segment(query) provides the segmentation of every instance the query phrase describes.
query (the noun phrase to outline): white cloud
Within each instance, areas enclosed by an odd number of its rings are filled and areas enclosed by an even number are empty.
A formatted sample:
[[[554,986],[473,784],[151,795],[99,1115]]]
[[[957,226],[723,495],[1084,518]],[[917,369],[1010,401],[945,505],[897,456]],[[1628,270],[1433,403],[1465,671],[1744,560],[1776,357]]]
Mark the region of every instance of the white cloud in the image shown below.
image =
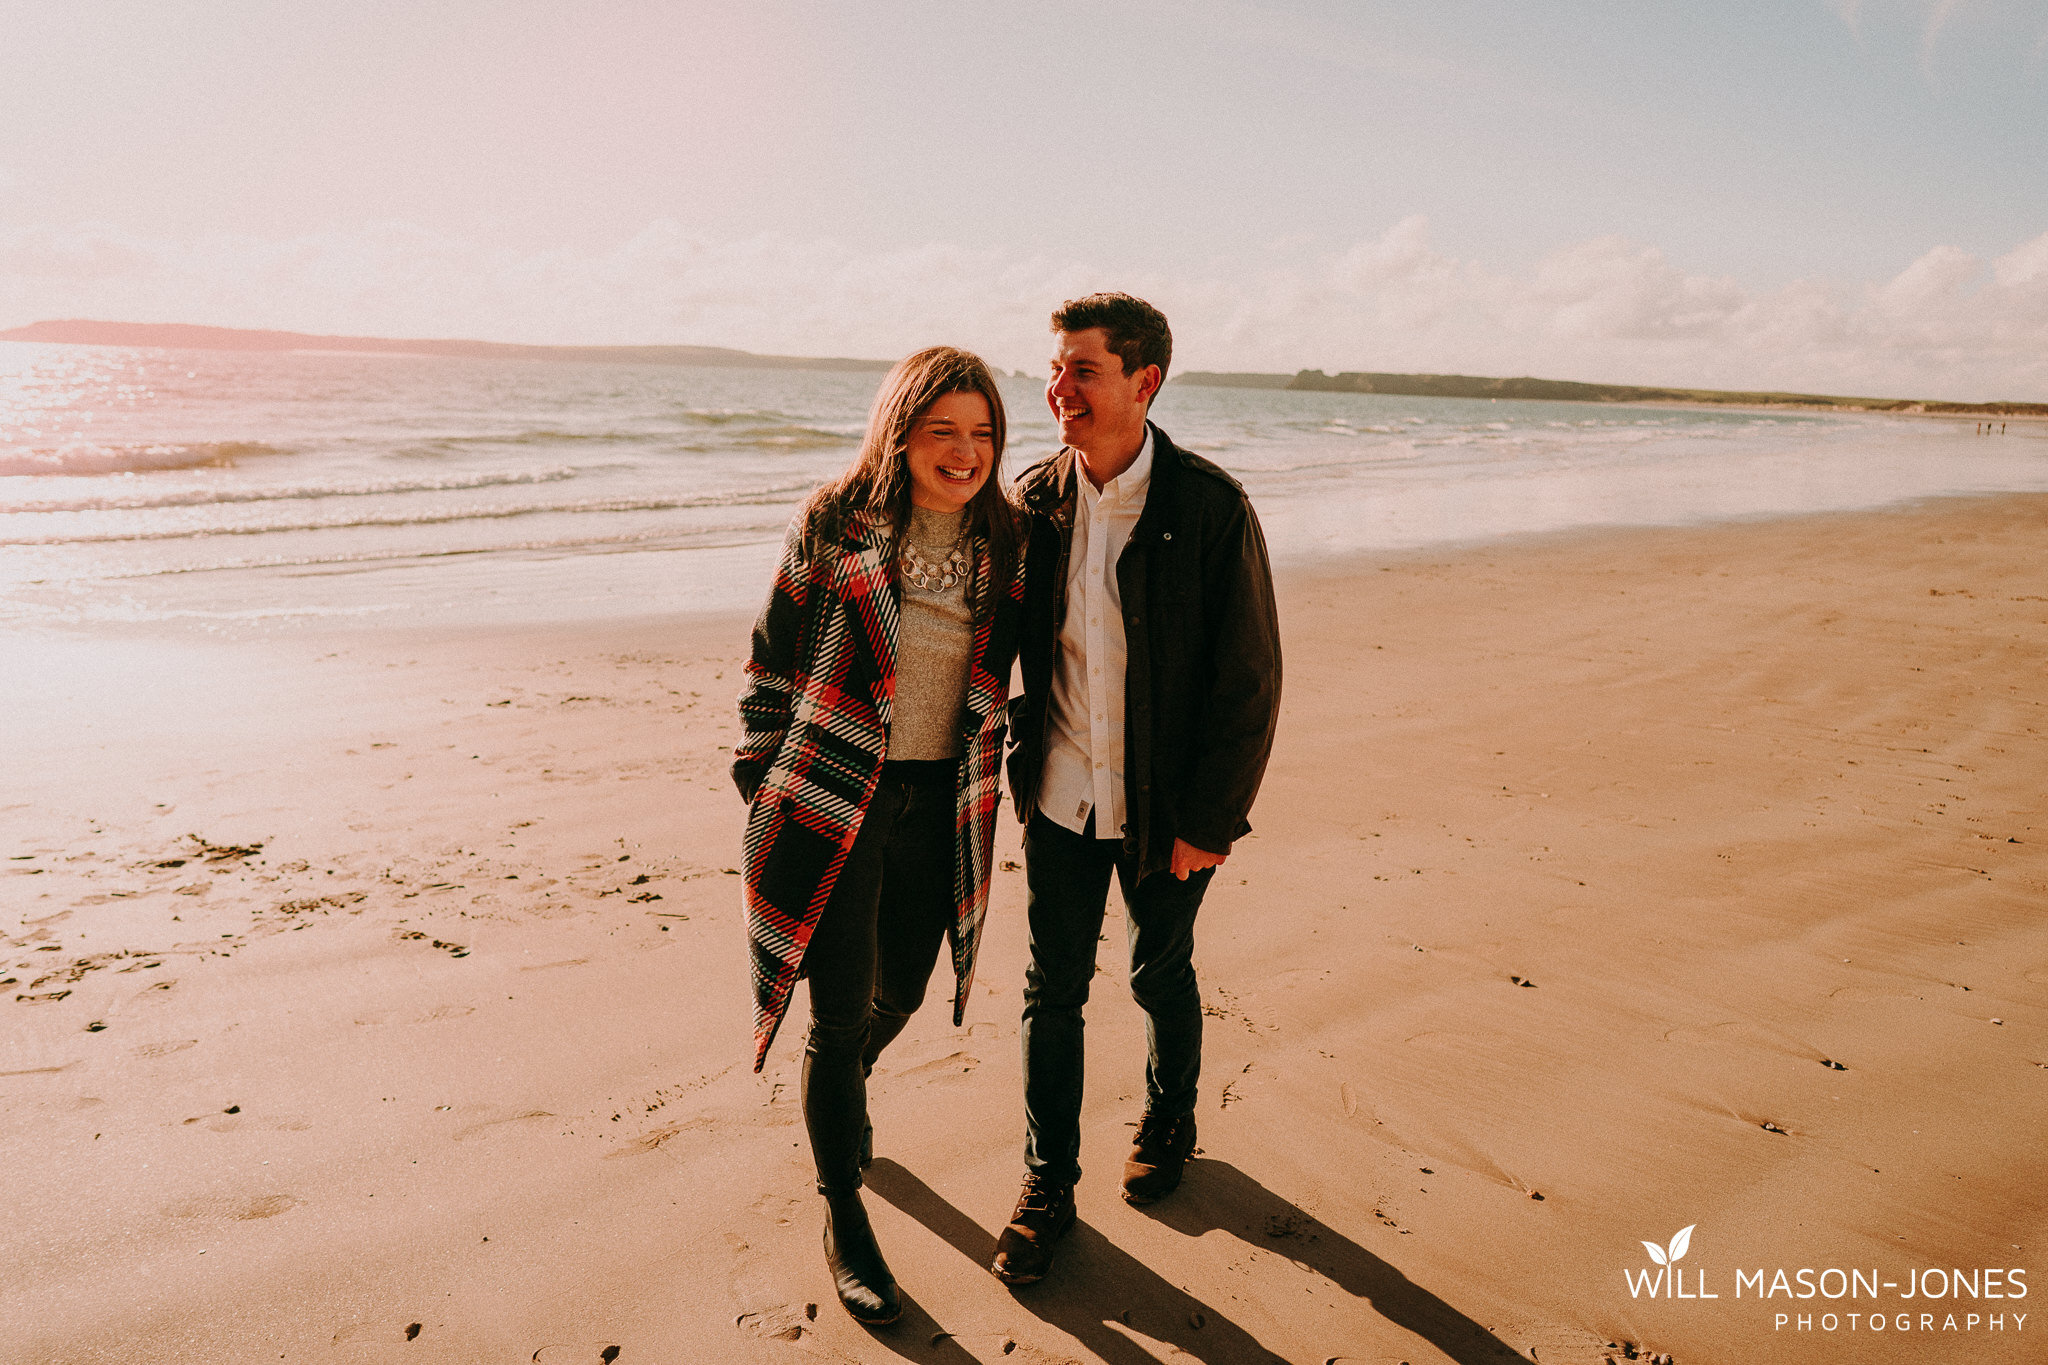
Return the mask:
[[[1876,298],[1879,305],[1902,318],[1909,324],[1932,309],[1949,301],[1982,269],[1982,263],[1975,257],[1954,247],[1936,246],[1925,253],[1877,291]]]
[[[1616,338],[1650,341],[1709,335],[1744,305],[1744,294],[1733,282],[1688,276],[1668,263],[1660,250],[1610,235],[1558,251],[1540,264],[1535,281],[1535,296],[1552,307],[1551,329],[1561,337]]]
[[[1036,369],[1044,358],[1046,315],[1059,300],[1099,288],[1125,288],[1156,301],[1175,322],[1178,369],[1429,371],[1926,397],[2048,399],[2048,232],[1991,261],[1936,245],[1889,281],[1803,280],[1772,291],[1688,271],[1655,246],[1611,236],[1570,244],[1520,272],[1439,252],[1418,215],[1303,267],[1228,262],[1193,274],[1107,272],[1088,262],[937,243],[864,253],[835,240],[778,234],[715,240],[660,221],[606,250],[513,251],[394,222],[285,240],[219,237],[155,242],[101,228],[0,231],[0,327],[52,316],[183,322],[394,336],[466,336],[557,343],[688,342],[779,353],[891,356],[940,340],[975,347],[1003,366]]]
[[[2044,233],[1994,261],[1993,265],[1994,277],[2000,286],[2017,287],[2031,284],[2048,285],[2048,233]]]

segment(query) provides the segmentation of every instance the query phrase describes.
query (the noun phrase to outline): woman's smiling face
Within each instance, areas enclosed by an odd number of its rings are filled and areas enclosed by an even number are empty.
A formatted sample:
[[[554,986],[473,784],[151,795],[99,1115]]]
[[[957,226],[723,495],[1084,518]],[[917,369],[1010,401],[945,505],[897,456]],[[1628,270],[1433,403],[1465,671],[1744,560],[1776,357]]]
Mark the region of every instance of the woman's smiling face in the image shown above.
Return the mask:
[[[906,457],[911,480],[911,502],[917,507],[944,513],[958,512],[968,504],[994,471],[994,427],[988,400],[978,392],[959,391],[942,395],[913,423],[906,442]]]

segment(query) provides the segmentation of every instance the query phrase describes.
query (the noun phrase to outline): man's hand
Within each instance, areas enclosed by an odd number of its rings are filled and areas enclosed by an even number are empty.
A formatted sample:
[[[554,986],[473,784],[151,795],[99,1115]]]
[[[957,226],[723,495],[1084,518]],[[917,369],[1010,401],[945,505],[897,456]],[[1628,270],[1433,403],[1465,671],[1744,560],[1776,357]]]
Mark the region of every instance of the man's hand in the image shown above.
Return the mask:
[[[1176,879],[1185,880],[1193,872],[1222,865],[1227,859],[1228,854],[1216,854],[1198,848],[1176,837],[1172,854],[1171,870]]]

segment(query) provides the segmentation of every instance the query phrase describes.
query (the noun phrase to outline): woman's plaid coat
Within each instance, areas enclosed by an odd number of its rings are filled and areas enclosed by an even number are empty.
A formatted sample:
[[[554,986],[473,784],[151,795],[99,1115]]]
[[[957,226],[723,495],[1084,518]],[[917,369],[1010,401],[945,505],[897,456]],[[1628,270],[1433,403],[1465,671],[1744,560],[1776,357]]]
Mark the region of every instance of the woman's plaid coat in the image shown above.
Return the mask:
[[[755,1071],[760,1071],[790,999],[810,937],[829,899],[877,783],[886,751],[894,686],[899,590],[888,523],[855,517],[838,545],[808,561],[801,553],[801,516],[790,531],[770,597],[755,626],[739,707],[744,732],[732,765],[734,780],[750,805],[744,844],[744,886],[755,998]],[[1009,676],[1018,645],[1023,586],[1021,567],[991,612],[978,613],[966,691],[953,875],[957,910],[949,935],[955,974],[954,1025],[962,1023],[989,886]],[[976,582],[987,582],[992,570],[987,545],[977,542]]]

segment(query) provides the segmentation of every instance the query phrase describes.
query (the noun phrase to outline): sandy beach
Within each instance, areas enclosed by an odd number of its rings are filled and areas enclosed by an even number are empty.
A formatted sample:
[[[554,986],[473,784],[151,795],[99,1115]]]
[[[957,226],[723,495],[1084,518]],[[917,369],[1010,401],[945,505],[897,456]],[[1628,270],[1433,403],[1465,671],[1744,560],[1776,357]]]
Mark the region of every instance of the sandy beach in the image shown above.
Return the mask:
[[[6,639],[0,921],[8,936],[0,1052],[0,1322],[4,1361],[1239,1362],[1745,1362],[2033,1361],[2048,1192],[2048,495],[2018,495],[1722,526],[1571,533],[1504,546],[1350,560],[1283,579],[1288,689],[1278,748],[1254,822],[1208,896],[1198,952],[1209,1016],[1199,1155],[1178,1195],[1145,1211],[1120,1203],[1115,1179],[1142,1096],[1143,1023],[1121,982],[1119,925],[1109,925],[1092,1025],[1080,1222],[1046,1284],[1011,1292],[984,1271],[1022,1170],[1017,1021],[1024,956],[1021,872],[1000,871],[967,1027],[929,1003],[876,1073],[870,1209],[910,1304],[900,1325],[869,1333],[832,1301],[795,1092],[803,1002],[755,1077],[736,866],[742,809],[725,774],[747,619],[721,614],[492,631],[377,628],[230,640],[154,627]],[[1893,1287],[1832,1297],[1853,1271]],[[1943,1296],[1900,1298],[1935,1269]],[[1006,817],[998,856],[1022,857]]]

